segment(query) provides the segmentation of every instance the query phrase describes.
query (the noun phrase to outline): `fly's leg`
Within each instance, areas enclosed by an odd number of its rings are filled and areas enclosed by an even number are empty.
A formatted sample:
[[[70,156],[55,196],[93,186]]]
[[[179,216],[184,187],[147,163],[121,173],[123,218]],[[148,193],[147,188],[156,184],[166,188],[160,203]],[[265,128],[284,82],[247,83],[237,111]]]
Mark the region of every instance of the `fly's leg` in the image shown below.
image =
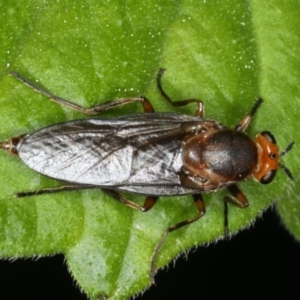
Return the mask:
[[[155,204],[157,201],[159,197],[149,196],[146,197],[145,201],[143,206],[137,204],[124,197],[119,193],[116,191],[108,189],[102,189],[104,192],[116,200],[134,209],[140,210],[144,212],[146,212],[150,210]]]
[[[66,191],[70,191],[86,189],[99,189],[99,187],[92,185],[65,185],[63,186],[51,188],[45,188],[40,190],[24,192],[20,192],[16,193],[16,197],[19,198],[34,196],[45,194],[51,194]],[[113,190],[106,189],[102,189],[104,192],[116,200],[117,200],[134,209],[140,210],[144,212],[148,211],[154,206],[158,199],[158,197],[150,196],[146,197],[143,207],[127,199],[117,192]]]
[[[80,112],[87,115],[96,115],[104,111],[133,102],[138,102],[142,105],[144,112],[149,113],[154,112],[154,109],[150,101],[145,97],[123,98],[105,102],[94,106],[90,108],[85,108],[69,101],[54,95],[24,78],[24,77],[15,71],[11,71],[11,75],[15,77],[24,84],[39,93],[47,97],[54,102]]]
[[[229,238],[229,227],[228,223],[229,225],[228,218],[228,200],[227,202],[224,196],[224,202],[223,200],[224,206],[224,240],[228,240]]]
[[[174,101],[167,95],[162,86],[161,81],[162,76],[165,71],[165,69],[161,68],[158,73],[157,76],[157,86],[162,96],[166,99],[168,103],[174,107],[178,107],[185,106],[191,103],[197,103],[197,107],[195,112],[195,116],[202,117],[203,117],[204,106],[202,101],[198,99],[189,99],[178,101]]]
[[[99,188],[99,187],[91,185],[65,185],[63,186],[51,188],[45,188],[40,190],[24,192],[19,192],[14,195],[18,198],[20,198],[34,196],[45,194],[51,194],[60,192],[65,191],[70,191],[77,190]]]
[[[248,207],[249,204],[247,199],[243,192],[239,189],[237,185],[232,185],[228,187],[227,188],[232,197],[225,196],[224,199],[224,237],[226,240],[229,236],[228,219],[228,203],[232,204],[240,208],[244,208]]]
[[[152,284],[154,284],[154,277],[156,273],[155,264],[158,254],[163,244],[167,238],[169,234],[170,233],[182,227],[192,223],[200,219],[205,213],[205,206],[202,195],[200,194],[196,194],[194,195],[193,196],[194,202],[196,206],[199,213],[194,217],[184,221],[180,222],[169,227],[165,232],[156,246],[151,257],[150,270],[150,276]]]
[[[236,186],[235,184],[228,187],[227,188],[232,197],[225,197],[227,202],[228,202],[240,208],[244,208],[248,207],[249,204],[247,199],[243,192],[239,189],[237,185]]]
[[[263,100],[261,98],[257,98],[250,112],[246,115],[244,117],[235,127],[235,130],[238,131],[244,132],[247,128],[251,122],[252,119],[254,114],[255,114],[259,106],[262,104]]]

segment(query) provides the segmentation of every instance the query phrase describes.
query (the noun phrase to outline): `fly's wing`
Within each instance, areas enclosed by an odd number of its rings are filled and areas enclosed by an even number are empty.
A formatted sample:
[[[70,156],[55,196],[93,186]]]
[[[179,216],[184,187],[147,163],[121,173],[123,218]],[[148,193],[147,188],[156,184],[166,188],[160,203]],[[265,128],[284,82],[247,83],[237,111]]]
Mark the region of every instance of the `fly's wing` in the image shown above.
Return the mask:
[[[23,162],[36,171],[47,176],[72,183],[94,185],[101,187],[120,187],[126,190],[126,186],[161,185],[167,184],[172,185],[180,184],[177,173],[180,169],[182,164],[181,157],[181,138],[187,133],[183,131],[183,123],[199,122],[199,118],[169,113],[153,113],[124,116],[112,119],[90,119],[73,121],[54,125],[25,136],[23,141],[18,145],[18,153]]]

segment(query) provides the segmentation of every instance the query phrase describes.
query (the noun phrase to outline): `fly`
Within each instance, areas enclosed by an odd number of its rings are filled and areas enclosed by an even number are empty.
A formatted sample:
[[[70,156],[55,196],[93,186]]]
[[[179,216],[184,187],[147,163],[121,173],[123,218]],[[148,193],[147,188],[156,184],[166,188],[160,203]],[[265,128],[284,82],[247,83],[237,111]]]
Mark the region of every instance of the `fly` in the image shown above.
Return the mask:
[[[54,95],[29,81],[15,71],[10,74],[26,85],[57,103],[88,115],[95,115],[112,108],[136,101],[142,105],[144,113],[105,119],[95,118],[71,121],[52,125],[35,132],[14,137],[0,143],[0,148],[18,156],[30,168],[46,176],[65,182],[64,186],[33,191],[15,193],[17,197],[23,197],[74,190],[98,188],[129,207],[145,212],[150,210],[161,196],[181,195],[192,194],[198,213],[193,217],[168,227],[153,251],[150,266],[150,276],[153,283],[156,271],[155,262],[159,251],[170,232],[199,220],[206,213],[202,194],[212,192],[226,187],[230,196],[224,197],[225,209],[225,235],[228,234],[226,211],[228,202],[243,209],[248,206],[248,199],[236,184],[252,177],[263,184],[269,184],[275,177],[278,167],[281,167],[289,178],[293,179],[291,172],[278,160],[293,148],[294,141],[280,154],[274,136],[268,131],[264,131],[257,135],[255,139],[251,139],[245,132],[258,108],[262,104],[262,99],[257,99],[249,113],[231,130],[215,120],[203,118],[204,105],[200,99],[190,99],[173,102],[162,87],[161,79],[165,69],[160,69],[157,76],[157,86],[164,99],[175,108],[193,103],[198,104],[194,116],[167,112],[163,113],[155,112],[151,103],[146,97],[125,98],[109,101],[89,108],[85,108]],[[140,206],[121,195],[122,190],[146,196],[144,204]]]

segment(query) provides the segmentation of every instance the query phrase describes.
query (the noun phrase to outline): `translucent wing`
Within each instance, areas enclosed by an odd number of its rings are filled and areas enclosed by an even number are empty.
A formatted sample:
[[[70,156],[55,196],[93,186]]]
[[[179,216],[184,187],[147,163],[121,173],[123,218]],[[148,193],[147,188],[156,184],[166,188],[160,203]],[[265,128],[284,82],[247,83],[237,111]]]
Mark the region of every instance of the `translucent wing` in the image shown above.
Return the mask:
[[[170,113],[153,113],[146,114],[129,115],[111,119],[90,119],[67,122],[47,127],[26,136],[18,148],[20,158],[31,168],[38,172],[53,178],[73,183],[93,185],[101,187],[111,187],[145,193],[145,186],[151,186],[150,190],[154,190],[161,193],[157,187],[174,186],[180,185],[178,173],[182,165],[181,150],[181,138],[187,134],[184,124],[199,123],[199,118]]]

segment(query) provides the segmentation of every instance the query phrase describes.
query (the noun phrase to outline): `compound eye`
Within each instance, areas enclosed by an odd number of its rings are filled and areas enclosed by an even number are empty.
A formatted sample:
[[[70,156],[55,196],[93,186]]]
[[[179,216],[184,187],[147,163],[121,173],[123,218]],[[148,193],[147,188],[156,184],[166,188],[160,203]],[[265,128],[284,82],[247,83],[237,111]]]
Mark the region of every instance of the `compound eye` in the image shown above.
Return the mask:
[[[265,175],[261,178],[260,183],[264,184],[268,184],[271,183],[274,178],[276,174],[276,171],[278,170],[271,170],[267,172],[266,175]]]
[[[276,144],[276,142],[275,137],[271,134],[272,133],[268,131],[265,131],[261,132],[261,135],[265,137],[268,141],[274,144]]]

